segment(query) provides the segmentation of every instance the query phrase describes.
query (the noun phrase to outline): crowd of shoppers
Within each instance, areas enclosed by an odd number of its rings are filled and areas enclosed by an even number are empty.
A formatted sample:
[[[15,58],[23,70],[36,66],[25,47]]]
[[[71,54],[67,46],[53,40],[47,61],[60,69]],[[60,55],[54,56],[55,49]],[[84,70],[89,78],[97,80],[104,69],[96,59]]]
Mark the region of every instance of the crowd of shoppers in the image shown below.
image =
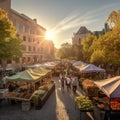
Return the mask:
[[[76,77],[73,73],[71,74],[60,73],[60,77],[58,78],[60,78],[61,90],[63,93],[65,91],[65,87],[67,91],[70,92],[72,89],[73,93],[76,93],[77,88],[78,84],[78,80],[77,75]]]

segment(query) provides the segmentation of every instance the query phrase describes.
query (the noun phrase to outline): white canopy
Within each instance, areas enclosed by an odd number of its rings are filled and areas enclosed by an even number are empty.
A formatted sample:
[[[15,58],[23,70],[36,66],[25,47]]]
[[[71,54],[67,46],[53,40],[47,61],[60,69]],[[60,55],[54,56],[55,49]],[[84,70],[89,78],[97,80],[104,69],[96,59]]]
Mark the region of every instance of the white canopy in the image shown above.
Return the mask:
[[[25,68],[40,68],[38,67],[44,68],[48,68],[43,64],[33,64],[35,65],[30,65]]]
[[[59,63],[60,65],[60,61],[49,61],[51,62],[46,62],[42,64],[44,65],[48,68],[52,68],[51,69],[56,68],[54,67],[58,65]]]
[[[28,66],[26,67],[29,68],[35,68],[39,67],[47,69],[49,68],[50,69],[54,68],[54,67],[60,63],[60,61],[50,61],[52,62],[47,62],[40,64],[36,64]]]
[[[94,82],[108,97],[113,98],[120,98],[120,76],[115,76],[117,77],[114,77],[107,79]]]
[[[81,67],[79,67],[79,68],[82,74],[83,73],[96,72],[105,72],[105,70],[92,64],[87,64],[89,65],[85,65]]]
[[[85,65],[87,64],[81,61],[77,61],[73,63],[73,66],[80,66]]]

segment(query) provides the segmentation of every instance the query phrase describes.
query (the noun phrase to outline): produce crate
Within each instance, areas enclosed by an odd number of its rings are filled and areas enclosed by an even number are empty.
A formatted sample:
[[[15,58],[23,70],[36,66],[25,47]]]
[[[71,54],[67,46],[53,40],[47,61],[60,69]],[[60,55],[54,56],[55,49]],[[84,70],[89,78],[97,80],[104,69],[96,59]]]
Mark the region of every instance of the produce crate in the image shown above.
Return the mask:
[[[111,110],[116,111],[120,111],[120,98],[113,98],[112,100],[111,98],[110,104]]]

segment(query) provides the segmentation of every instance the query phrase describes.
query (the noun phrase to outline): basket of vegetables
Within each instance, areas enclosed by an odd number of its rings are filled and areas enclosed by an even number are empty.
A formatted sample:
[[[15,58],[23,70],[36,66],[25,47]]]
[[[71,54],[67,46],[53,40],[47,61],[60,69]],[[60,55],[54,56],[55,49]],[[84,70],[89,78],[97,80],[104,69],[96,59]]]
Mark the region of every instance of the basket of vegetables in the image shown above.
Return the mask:
[[[77,109],[81,109],[79,110],[85,112],[89,111],[93,111],[94,110],[94,106],[92,102],[89,98],[90,97],[84,96],[77,96],[76,98],[75,96],[75,100],[76,106],[79,108]]]

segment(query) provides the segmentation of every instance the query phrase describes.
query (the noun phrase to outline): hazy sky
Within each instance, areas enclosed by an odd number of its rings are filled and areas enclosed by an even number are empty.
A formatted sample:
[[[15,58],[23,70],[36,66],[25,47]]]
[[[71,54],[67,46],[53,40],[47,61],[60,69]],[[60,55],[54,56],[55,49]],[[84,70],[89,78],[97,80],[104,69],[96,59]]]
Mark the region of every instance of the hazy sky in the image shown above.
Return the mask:
[[[69,42],[71,43],[72,41],[73,33],[77,32],[81,25],[82,26],[86,26],[89,30],[94,31],[98,30],[102,30],[104,26],[104,24],[109,14],[114,10],[119,10],[120,8],[120,0],[11,0],[12,2],[12,8],[20,13],[23,13],[33,19],[33,18],[37,18],[38,23],[49,31],[50,31],[54,32],[55,36],[53,41],[55,46],[59,48],[62,43]]]

